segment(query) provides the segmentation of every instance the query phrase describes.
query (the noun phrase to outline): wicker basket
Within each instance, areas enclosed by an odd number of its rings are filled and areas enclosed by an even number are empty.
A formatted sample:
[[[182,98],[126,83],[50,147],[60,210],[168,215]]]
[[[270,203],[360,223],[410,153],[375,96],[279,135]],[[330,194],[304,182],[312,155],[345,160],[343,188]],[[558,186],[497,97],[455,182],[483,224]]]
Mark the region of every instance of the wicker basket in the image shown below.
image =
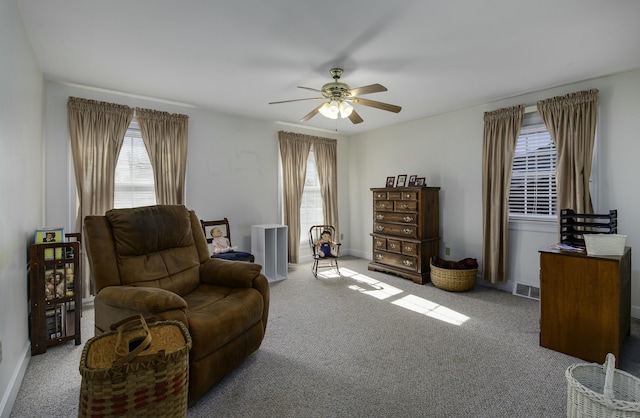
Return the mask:
[[[431,274],[431,282],[437,287],[443,290],[449,291],[460,292],[469,290],[473,288],[476,282],[477,268],[471,269],[450,269],[438,267],[431,262],[430,264]]]
[[[588,255],[598,255],[621,256],[623,255],[627,237],[627,235],[611,234],[585,234],[583,235],[585,242],[586,249]]]
[[[117,324],[118,329],[92,338],[86,344],[81,355],[80,372],[82,378],[78,413],[78,417],[111,416],[164,417],[186,417],[188,392],[189,351],[192,345],[191,338],[185,326],[179,321],[164,321],[147,324],[142,316],[130,317]]]
[[[569,366],[565,373],[568,384],[567,417],[610,417],[615,418],[640,417],[640,380],[630,374],[615,368],[615,355],[608,353],[604,364],[576,364]]]

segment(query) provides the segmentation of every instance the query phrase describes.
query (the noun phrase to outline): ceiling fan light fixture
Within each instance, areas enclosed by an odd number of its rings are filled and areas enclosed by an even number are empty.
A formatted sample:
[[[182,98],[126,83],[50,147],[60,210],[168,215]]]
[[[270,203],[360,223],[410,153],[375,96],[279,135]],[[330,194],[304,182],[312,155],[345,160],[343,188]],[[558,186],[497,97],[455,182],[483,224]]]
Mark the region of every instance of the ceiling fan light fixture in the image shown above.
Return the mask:
[[[298,88],[314,91],[320,94],[323,97],[312,97],[297,99],[272,102],[268,104],[275,104],[302,101],[305,100],[328,100],[317,106],[300,120],[303,122],[309,121],[312,117],[319,113],[328,119],[348,118],[354,125],[363,122],[362,118],[355,110],[353,104],[361,105],[396,113],[400,112],[402,107],[390,104],[362,98],[359,96],[368,94],[387,91],[386,87],[379,84],[375,84],[367,85],[352,89],[349,85],[339,81],[344,71],[339,68],[332,68],[330,73],[334,81],[323,85],[321,89],[298,86]]]
[[[340,115],[342,118],[346,118],[350,116],[353,110],[353,106],[349,103],[346,101],[342,101],[340,104]]]
[[[340,108],[338,102],[334,100],[331,101],[323,104],[318,110],[322,115],[328,118],[333,119],[337,119]]]
[[[340,107],[338,101],[334,100],[331,100],[329,103],[328,110],[331,114],[337,116],[340,110]]]

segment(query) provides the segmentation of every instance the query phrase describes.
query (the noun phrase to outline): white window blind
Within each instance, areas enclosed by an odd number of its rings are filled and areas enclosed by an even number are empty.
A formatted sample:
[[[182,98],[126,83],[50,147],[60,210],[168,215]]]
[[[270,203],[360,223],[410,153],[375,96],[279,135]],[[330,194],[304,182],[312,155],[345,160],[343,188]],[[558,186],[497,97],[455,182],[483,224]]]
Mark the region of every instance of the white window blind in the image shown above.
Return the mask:
[[[153,172],[148,154],[144,145],[137,122],[132,121],[125,135],[124,142],[119,155],[115,172],[114,208],[125,208],[152,205],[156,204],[154,181]]]
[[[300,243],[302,248],[308,248],[309,236],[309,229],[314,225],[320,225],[324,223],[321,192],[320,187],[313,148],[312,146],[307,161],[307,168],[305,181],[300,210],[300,226],[301,238]]]
[[[543,123],[523,127],[517,141],[514,158],[510,188],[509,203],[509,215],[523,215],[538,218],[555,218],[557,212],[556,201],[556,149],[548,130]]]

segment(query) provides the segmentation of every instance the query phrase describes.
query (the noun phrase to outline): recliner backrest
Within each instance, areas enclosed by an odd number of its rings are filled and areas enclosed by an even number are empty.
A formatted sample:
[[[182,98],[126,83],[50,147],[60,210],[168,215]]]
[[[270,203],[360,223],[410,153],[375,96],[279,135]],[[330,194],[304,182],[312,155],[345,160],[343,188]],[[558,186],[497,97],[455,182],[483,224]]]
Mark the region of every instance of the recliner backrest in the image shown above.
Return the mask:
[[[127,209],[114,209],[107,212],[104,217],[86,217],[85,222],[85,233],[88,241],[93,241],[87,250],[92,251],[93,267],[97,291],[106,286],[113,285],[124,285],[158,287],[168,290],[183,296],[191,292],[200,283],[199,274],[200,265],[203,261],[201,250],[196,243],[204,247],[204,259],[208,258],[203,232],[198,227],[194,232],[193,223],[194,214],[182,205],[157,205]],[[98,245],[99,249],[93,248],[98,239],[102,241]],[[101,233],[95,235],[96,229],[102,229]],[[117,271],[117,279],[112,276]],[[95,263],[102,263],[102,268]],[[110,263],[115,263],[115,269]]]

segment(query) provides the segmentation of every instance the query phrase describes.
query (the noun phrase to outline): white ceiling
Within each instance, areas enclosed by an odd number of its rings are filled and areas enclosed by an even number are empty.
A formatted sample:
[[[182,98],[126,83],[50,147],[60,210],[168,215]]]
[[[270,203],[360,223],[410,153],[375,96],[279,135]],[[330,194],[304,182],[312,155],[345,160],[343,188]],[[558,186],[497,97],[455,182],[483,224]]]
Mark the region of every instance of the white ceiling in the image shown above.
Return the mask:
[[[318,88],[331,80],[329,69],[340,66],[346,71],[341,80],[353,87],[379,83],[389,88],[387,92],[371,94],[365,98],[403,106],[399,114],[355,105],[364,122],[353,126],[348,119],[333,121],[318,115],[301,125],[352,134],[551,87],[640,68],[640,0],[384,0],[100,0],[17,0],[36,55],[46,79],[205,107],[224,112],[295,124],[319,103],[311,100],[269,106],[268,102],[318,96],[295,86]]]

